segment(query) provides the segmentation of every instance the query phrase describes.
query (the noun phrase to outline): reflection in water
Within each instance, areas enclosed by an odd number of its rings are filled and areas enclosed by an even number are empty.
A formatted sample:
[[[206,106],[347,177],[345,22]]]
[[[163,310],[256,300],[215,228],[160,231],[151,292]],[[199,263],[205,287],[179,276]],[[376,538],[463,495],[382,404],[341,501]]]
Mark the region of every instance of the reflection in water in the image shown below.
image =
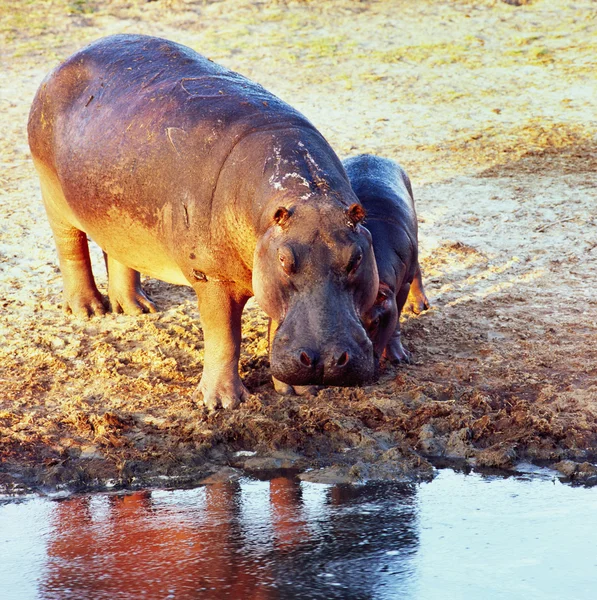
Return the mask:
[[[408,574],[403,555],[395,568],[391,567],[392,556],[411,552],[416,547],[414,502],[415,487],[407,485],[322,488],[283,476],[267,482],[216,483],[193,491],[165,492],[142,492],[121,496],[80,497],[56,503],[52,516],[53,529],[47,551],[46,575],[40,589],[41,598],[209,598],[262,599],[309,598],[371,598],[386,578],[405,579]],[[380,499],[394,503],[394,511],[380,506]]]
[[[139,492],[127,495],[93,495],[54,502],[39,497],[20,502],[0,499],[0,596],[1,600],[58,599],[231,599],[464,600],[594,600],[597,587],[597,490],[566,487],[548,475],[542,478],[487,478],[444,471],[429,484],[370,484],[359,486],[323,486],[280,476],[267,482],[246,479],[232,483],[217,483],[192,490]]]

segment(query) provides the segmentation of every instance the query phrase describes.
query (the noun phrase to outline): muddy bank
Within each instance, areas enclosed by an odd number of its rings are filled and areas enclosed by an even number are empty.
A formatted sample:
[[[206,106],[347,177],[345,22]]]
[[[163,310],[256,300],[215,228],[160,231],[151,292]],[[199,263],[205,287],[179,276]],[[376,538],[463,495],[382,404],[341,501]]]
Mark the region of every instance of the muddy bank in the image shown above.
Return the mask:
[[[597,290],[595,201],[597,186],[597,109],[593,83],[597,30],[593,4],[538,1],[517,8],[501,2],[370,2],[328,1],[319,3],[205,2],[66,2],[32,3],[26,19],[16,2],[3,3],[1,121],[3,126],[0,206],[0,478],[2,486],[66,486],[80,490],[109,485],[133,486],[163,482],[194,483],[227,467],[260,470],[291,468],[313,479],[348,481],[376,478],[429,478],[435,458],[465,461],[472,465],[510,469],[520,460],[546,462],[573,480],[592,481],[597,453]],[[140,31],[176,39],[257,80],[302,110],[323,131],[342,158],[367,150],[403,162],[413,179],[420,222],[421,262],[432,309],[419,316],[404,316],[404,341],[414,357],[414,365],[384,369],[377,383],[359,389],[326,389],[312,397],[280,397],[269,380],[265,316],[253,303],[245,310],[241,371],[252,398],[237,411],[209,414],[192,400],[203,362],[202,335],[192,291],[151,280],[144,282],[161,312],[140,317],[112,315],[83,322],[61,314],[61,278],[26,143],[25,124],[31,98],[47,70],[82,45],[105,34]],[[98,248],[92,255],[99,288],[106,293],[106,278]]]
[[[545,361],[554,360],[553,349],[542,340],[533,347],[525,342],[515,355],[514,344],[505,345],[505,333],[488,331],[488,321],[479,318],[479,306],[460,309],[445,306],[404,322],[405,337],[416,358],[416,364],[397,368],[387,366],[376,384],[361,388],[329,388],[309,397],[283,397],[275,393],[269,379],[264,315],[253,305],[245,321],[245,348],[240,368],[253,397],[238,410],[211,414],[191,399],[201,371],[201,334],[197,329],[192,298],[160,314],[135,319],[118,315],[81,324],[64,319],[61,329],[46,337],[15,366],[11,383],[15,409],[0,412],[3,483],[80,489],[101,488],[107,484],[128,487],[163,484],[166,476],[170,485],[195,483],[227,466],[257,471],[288,469],[306,472],[305,477],[313,481],[358,481],[370,479],[426,479],[432,476],[434,458],[463,459],[471,466],[511,469],[521,460],[556,464],[566,478],[594,482],[595,436],[594,406],[584,403],[577,373],[566,368],[550,369]],[[507,317],[508,334],[519,341],[529,334],[528,314]],[[181,293],[159,282],[161,292]],[[555,340],[555,330],[542,337]]]

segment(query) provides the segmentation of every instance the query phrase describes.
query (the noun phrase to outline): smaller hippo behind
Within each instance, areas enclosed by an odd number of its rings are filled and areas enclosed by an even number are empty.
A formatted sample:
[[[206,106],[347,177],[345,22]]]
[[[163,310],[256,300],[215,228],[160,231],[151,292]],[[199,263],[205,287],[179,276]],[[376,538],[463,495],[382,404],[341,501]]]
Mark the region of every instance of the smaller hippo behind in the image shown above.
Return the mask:
[[[411,184],[406,172],[395,161],[372,155],[361,155],[343,161],[353,189],[367,213],[366,226],[372,236],[375,257],[379,275],[379,291],[375,305],[361,318],[372,341],[377,358],[383,357],[392,362],[410,362],[409,354],[402,345],[400,334],[400,314],[408,298],[412,310],[417,314],[430,307],[424,292],[418,258],[418,228]]]

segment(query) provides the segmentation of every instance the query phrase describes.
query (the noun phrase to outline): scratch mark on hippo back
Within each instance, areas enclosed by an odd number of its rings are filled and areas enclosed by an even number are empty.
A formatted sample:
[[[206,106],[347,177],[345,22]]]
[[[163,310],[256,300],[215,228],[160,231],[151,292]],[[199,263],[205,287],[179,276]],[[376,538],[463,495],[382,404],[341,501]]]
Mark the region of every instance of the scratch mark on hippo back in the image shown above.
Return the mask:
[[[212,74],[198,77],[185,77],[180,80],[180,84],[183,90],[192,98],[211,98],[229,96],[222,88],[222,83],[228,84],[232,78],[225,75],[215,75]],[[193,90],[194,85],[198,85],[199,90]]]
[[[283,181],[287,179],[296,179],[299,184],[308,188],[310,188],[310,185],[308,181],[304,176],[297,172],[288,172],[290,173],[286,173],[282,178],[282,182]]]
[[[181,128],[177,127],[166,127],[166,134],[168,138],[170,143],[177,154],[180,158],[181,154],[176,144],[178,142],[179,144],[184,143],[188,135],[186,131]]]
[[[276,143],[273,148],[273,152],[274,170],[272,174],[269,179],[269,183],[277,190],[283,190],[285,189],[280,180],[280,168],[282,163],[287,163],[287,161],[281,158],[281,149],[280,145]]]
[[[182,205],[183,207],[184,219],[185,225],[187,229],[190,229],[190,223],[187,205],[183,203]]]
[[[141,86],[141,88],[145,88],[149,86],[156,80],[162,76],[162,75],[165,71],[165,69],[161,69],[153,75],[150,79],[146,80],[144,80]]]
[[[329,182],[325,179],[324,174],[320,167],[315,161],[307,149],[304,153],[304,156],[307,167],[312,178],[313,183],[317,189],[324,191],[329,191],[330,187]]]

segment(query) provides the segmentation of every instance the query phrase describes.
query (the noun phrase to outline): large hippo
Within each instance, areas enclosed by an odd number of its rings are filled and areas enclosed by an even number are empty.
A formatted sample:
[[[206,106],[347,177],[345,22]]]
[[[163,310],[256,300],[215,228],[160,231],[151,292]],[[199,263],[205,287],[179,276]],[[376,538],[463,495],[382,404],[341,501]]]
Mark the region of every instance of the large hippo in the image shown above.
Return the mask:
[[[107,255],[111,309],[133,314],[156,309],[141,287],[139,272],[175,284],[191,285],[196,291],[204,336],[205,359],[199,394],[208,407],[235,407],[247,394],[238,373],[242,308],[252,294],[272,320],[271,373],[286,385],[353,385],[367,381],[374,372],[373,348],[359,317],[373,305],[379,281],[369,232],[361,224],[365,213],[350,185],[340,160],[320,133],[304,116],[258,85],[183,46],[163,39],[137,35],[116,35],[99,40],[73,55],[47,76],[34,99],[28,125],[30,147],[41,182],[42,195],[57,246],[64,287],[64,308],[79,316],[104,314],[103,300],[95,285],[90,265],[87,236],[97,242]]]
[[[392,160],[372,155],[361,155],[343,161],[353,189],[367,212],[366,225],[372,237],[379,278],[379,291],[375,304],[362,318],[373,342],[376,356],[383,356],[392,362],[410,362],[410,356],[401,343],[400,330],[400,314],[408,298],[413,312],[418,313],[430,307],[424,291],[418,257],[418,226],[411,184],[407,175],[400,165]]]

